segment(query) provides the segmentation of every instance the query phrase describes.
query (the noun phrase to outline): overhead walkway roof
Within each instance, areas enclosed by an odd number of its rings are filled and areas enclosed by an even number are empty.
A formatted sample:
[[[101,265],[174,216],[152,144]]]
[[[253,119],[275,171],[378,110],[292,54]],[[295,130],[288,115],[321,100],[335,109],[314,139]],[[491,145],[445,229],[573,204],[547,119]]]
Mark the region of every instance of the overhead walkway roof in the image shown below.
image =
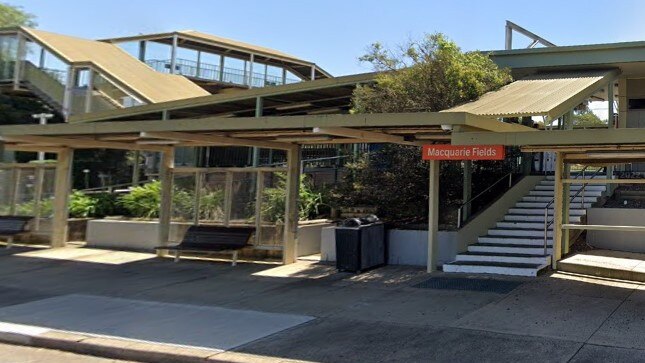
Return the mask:
[[[154,103],[170,101],[209,95],[209,93],[183,76],[159,73],[130,55],[116,45],[103,42],[89,40],[22,27],[19,30],[67,63],[79,66],[92,66],[104,74],[113,81],[126,89],[131,91],[144,102]]]
[[[70,118],[70,122],[83,122],[116,120],[120,121],[137,120],[161,120],[161,111],[167,111],[170,119],[187,118],[197,118],[209,116],[229,117],[234,116],[254,116],[258,97],[262,98],[261,107],[264,115],[295,115],[336,112],[350,107],[353,92],[357,84],[368,84],[374,82],[376,73],[366,73],[270,87],[249,89],[194,98],[93,113],[74,115]]]
[[[167,44],[172,44],[174,35],[178,35],[181,47],[197,50],[219,53],[225,53],[227,56],[247,59],[253,53],[255,61],[280,67],[286,66],[294,73],[306,79],[310,79],[311,73],[311,67],[315,68],[315,79],[330,78],[330,74],[318,66],[314,63],[280,51],[243,42],[200,32],[193,30],[147,34],[132,36],[103,39],[101,41],[112,43],[118,43],[134,41],[152,41]]]
[[[578,71],[538,74],[526,77],[508,84],[499,90],[487,93],[475,101],[443,111],[444,112],[467,112],[482,116],[498,118],[509,117],[536,116],[544,116],[551,120],[559,117],[579,104],[618,76],[619,70],[590,70],[588,71]]]

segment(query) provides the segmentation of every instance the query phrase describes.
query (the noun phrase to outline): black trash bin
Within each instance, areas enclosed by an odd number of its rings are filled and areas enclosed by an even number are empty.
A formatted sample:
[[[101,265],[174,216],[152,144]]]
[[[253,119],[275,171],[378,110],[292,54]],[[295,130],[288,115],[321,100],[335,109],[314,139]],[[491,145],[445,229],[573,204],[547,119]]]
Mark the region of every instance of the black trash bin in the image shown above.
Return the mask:
[[[375,216],[370,216],[362,219],[354,218],[348,219],[344,221],[335,229],[336,243],[336,251],[337,269],[340,271],[346,271],[359,273],[367,269],[383,265],[385,264],[385,231],[384,224],[378,220]]]

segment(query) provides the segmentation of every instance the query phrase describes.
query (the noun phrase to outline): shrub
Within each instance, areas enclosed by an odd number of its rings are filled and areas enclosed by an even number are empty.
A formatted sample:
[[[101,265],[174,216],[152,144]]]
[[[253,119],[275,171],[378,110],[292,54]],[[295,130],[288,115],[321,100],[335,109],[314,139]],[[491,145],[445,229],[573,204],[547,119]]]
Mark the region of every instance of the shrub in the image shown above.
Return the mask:
[[[74,191],[70,197],[69,204],[69,213],[70,217],[75,218],[87,218],[94,215],[96,211],[97,205],[97,199],[94,198],[79,191]]]
[[[275,187],[264,189],[263,195],[262,214],[266,220],[276,223],[284,220],[286,196],[286,173],[276,173],[278,181]],[[299,219],[304,220],[311,219],[318,215],[319,207],[323,205],[322,193],[314,191],[311,183],[304,174],[300,177],[299,200]]]
[[[119,197],[117,203],[125,209],[132,217],[149,218],[157,218],[159,215],[159,210],[161,198],[161,183],[158,181],[154,181],[137,187],[132,188],[129,193]]]

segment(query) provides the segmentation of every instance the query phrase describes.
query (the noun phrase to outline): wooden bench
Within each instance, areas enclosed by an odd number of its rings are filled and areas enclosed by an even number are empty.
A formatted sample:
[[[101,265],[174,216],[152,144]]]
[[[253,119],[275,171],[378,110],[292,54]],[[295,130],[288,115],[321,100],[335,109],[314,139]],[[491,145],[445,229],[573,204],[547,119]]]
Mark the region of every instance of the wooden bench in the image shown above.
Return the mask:
[[[238,251],[246,247],[251,246],[248,242],[256,229],[252,227],[232,227],[210,226],[191,226],[184,236],[182,242],[176,245],[155,247],[156,250],[165,250],[174,251],[175,262],[179,262],[180,253],[184,251],[193,252],[231,252],[233,256],[232,259],[232,267],[237,264]]]
[[[20,234],[24,233],[28,231],[27,227],[29,222],[34,218],[30,216],[0,216],[0,237],[3,237],[7,239],[7,244],[6,248],[11,248],[14,241],[14,237]]]

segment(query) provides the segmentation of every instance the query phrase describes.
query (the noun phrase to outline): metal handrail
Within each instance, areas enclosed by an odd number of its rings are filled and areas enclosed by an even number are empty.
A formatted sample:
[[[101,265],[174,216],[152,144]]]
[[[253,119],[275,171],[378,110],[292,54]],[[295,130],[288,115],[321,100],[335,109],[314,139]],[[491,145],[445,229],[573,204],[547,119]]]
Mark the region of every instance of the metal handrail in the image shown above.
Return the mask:
[[[478,194],[467,201],[461,204],[458,209],[458,213],[457,228],[461,228],[462,220],[463,208],[467,205],[472,204],[473,201],[481,196],[487,192],[500,182],[508,178],[508,184],[509,190],[512,185],[512,179],[513,171],[511,171],[492,184],[484,190]]]
[[[549,207],[553,204],[555,200],[555,195],[554,198],[545,206],[544,215],[544,255],[548,255],[547,254],[548,228],[554,223],[555,217],[550,220],[548,218],[548,213]],[[574,195],[569,198],[569,204],[582,192],[582,197],[581,204],[584,209],[584,194],[586,187],[588,183],[583,181],[582,186]],[[576,180],[582,175],[583,180],[586,180],[585,176],[585,172],[588,166],[587,164],[576,176],[573,180]],[[590,179],[594,179],[603,168],[598,168],[592,175]]]

